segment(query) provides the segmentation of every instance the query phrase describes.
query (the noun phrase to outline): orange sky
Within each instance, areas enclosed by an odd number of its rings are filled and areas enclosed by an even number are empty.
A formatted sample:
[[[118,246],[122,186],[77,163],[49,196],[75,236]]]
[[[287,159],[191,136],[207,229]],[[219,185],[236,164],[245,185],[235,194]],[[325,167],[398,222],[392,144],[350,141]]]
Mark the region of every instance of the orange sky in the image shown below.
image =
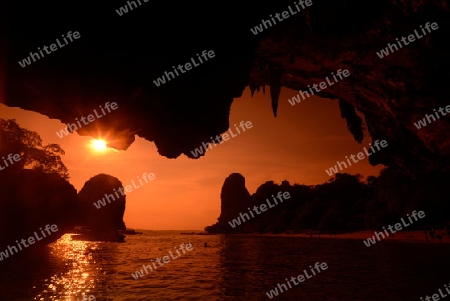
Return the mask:
[[[69,170],[71,182],[79,192],[86,180],[97,174],[104,173],[117,177],[126,186],[146,172],[155,174],[155,179],[127,194],[126,212],[124,217],[127,227],[144,229],[165,230],[202,230],[206,226],[215,223],[220,213],[220,193],[223,182],[230,173],[239,172],[246,178],[246,187],[253,194],[257,187],[267,181],[272,180],[279,184],[283,180],[301,184],[317,184],[329,180],[325,170],[336,164],[336,160],[343,160],[346,155],[356,154],[369,144],[368,132],[362,144],[356,143],[347,129],[345,121],[341,119],[337,101],[333,101],[313,96],[292,107],[286,100],[299,92],[283,88],[280,97],[278,117],[274,118],[271,109],[268,87],[265,94],[256,92],[252,99],[248,89],[232,104],[230,126],[243,120],[252,122],[253,127],[209,151],[206,156],[196,160],[190,159],[183,155],[176,159],[168,159],[159,155],[154,144],[139,138],[125,151],[108,150],[104,153],[94,153],[89,145],[92,138],[71,134],[61,139],[54,133],[66,127],[62,123],[39,114],[15,108],[8,108],[0,103],[0,118],[15,118],[20,126],[39,132],[45,143],[58,143],[66,152],[63,161]],[[371,167],[366,158],[345,170],[350,173],[360,173],[365,176],[378,174],[383,166]]]

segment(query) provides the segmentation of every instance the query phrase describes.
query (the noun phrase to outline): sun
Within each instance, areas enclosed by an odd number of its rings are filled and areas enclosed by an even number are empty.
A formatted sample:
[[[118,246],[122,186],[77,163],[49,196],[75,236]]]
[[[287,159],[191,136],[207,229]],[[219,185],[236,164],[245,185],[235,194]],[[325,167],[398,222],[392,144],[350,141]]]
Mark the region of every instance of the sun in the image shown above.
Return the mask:
[[[102,152],[106,150],[107,149],[107,145],[106,141],[100,139],[96,139],[91,141],[91,146],[95,151]]]

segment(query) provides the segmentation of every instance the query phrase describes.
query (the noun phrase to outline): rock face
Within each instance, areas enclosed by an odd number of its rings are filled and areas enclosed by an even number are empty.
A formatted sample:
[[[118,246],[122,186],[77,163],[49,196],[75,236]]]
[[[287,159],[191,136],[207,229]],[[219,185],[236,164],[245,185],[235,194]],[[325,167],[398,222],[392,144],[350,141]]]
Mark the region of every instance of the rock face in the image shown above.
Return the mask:
[[[335,0],[313,1],[313,5],[256,35],[249,30],[274,13],[285,11],[292,1],[265,3],[251,0],[239,4],[232,1],[221,4],[222,15],[205,16],[203,11],[208,2],[177,4],[177,11],[168,3],[146,3],[123,16],[114,15],[114,10],[123,5],[123,1],[112,1],[107,4],[94,4],[79,0],[68,12],[63,2],[49,1],[45,4],[26,1],[11,2],[8,13],[10,25],[6,27],[10,36],[7,64],[6,104],[38,112],[67,123],[74,123],[76,118],[86,117],[109,101],[117,102],[118,109],[99,118],[78,130],[78,134],[95,136],[102,128],[119,141],[109,146],[125,150],[133,141],[136,134],[157,144],[159,154],[176,159],[181,153],[193,159],[191,150],[228,129],[230,104],[248,86],[254,91],[267,85],[271,87],[272,106],[275,116],[279,99],[281,87],[305,91],[308,85],[318,84],[339,69],[348,69],[351,75],[316,94],[323,97],[339,100],[343,118],[357,141],[362,139],[361,121],[356,112],[363,114],[373,140],[387,139],[389,147],[368,157],[372,164],[380,163],[403,169],[411,173],[440,169],[448,171],[450,164],[450,140],[445,138],[450,128],[448,116],[417,130],[413,124],[434,110],[446,106],[449,98],[446,73],[450,64],[448,36],[450,6],[444,1],[394,0]],[[23,68],[17,63],[46,42],[61,37],[60,27],[80,31],[81,38]],[[153,82],[174,66],[188,62],[204,49],[213,49],[216,54],[214,58],[158,87]],[[376,53],[397,39],[412,34],[427,22],[436,22],[439,28],[381,59]],[[155,11],[170,11],[174,31],[164,27],[164,33],[151,30],[169,22],[166,14],[147,18]],[[204,30],[205,26],[213,29],[213,34]],[[55,29],[55,22],[62,25]]]
[[[335,177],[322,184],[309,186],[296,184],[290,185],[288,181],[283,181],[281,185],[268,181],[259,186],[254,194],[244,200],[239,200],[240,195],[231,195],[227,202],[222,197],[222,210],[229,210],[227,214],[222,213],[218,223],[204,229],[210,233],[275,233],[290,232],[307,233],[314,231],[329,233],[346,233],[363,230],[380,229],[385,225],[394,224],[415,210],[426,212],[426,219],[413,224],[410,228],[415,230],[436,228],[440,229],[447,228],[450,203],[442,196],[446,195],[446,184],[450,179],[450,172],[432,172],[413,178],[405,173],[393,168],[387,168],[382,171],[378,177],[372,177],[366,184],[361,175],[352,175],[345,173],[337,173]],[[248,213],[247,206],[254,212],[244,219],[240,217],[240,223],[236,223],[239,210],[243,215]],[[283,193],[283,198],[275,202],[276,195]],[[239,176],[237,182],[242,182]],[[230,207],[235,204],[234,210]],[[228,188],[223,190],[231,192]],[[241,183],[236,188],[242,187]]]
[[[224,224],[238,216],[240,212],[248,208],[250,199],[250,195],[248,191],[245,186],[245,178],[241,174],[237,173],[233,173],[228,176],[224,182],[221,192],[221,214],[219,218],[219,222]]]
[[[50,225],[57,224],[58,231],[51,234],[22,251],[21,254],[57,240],[64,234],[72,229],[76,223],[76,189],[69,183],[56,174],[49,174],[31,170],[13,171],[3,170],[0,174],[0,189],[1,193],[0,206],[0,250],[5,250],[7,245],[16,246],[15,240],[27,239],[34,235],[35,230],[42,239],[40,228],[44,228],[48,223]]]
[[[449,7],[439,1],[422,2],[418,1],[390,1],[374,2],[336,1],[332,4],[340,16],[333,15],[330,1],[323,1],[314,5],[308,10],[309,22],[279,24],[260,42],[250,78],[251,87],[255,89],[262,85],[284,86],[297,90],[308,91],[308,85],[318,84],[340,69],[349,69],[350,76],[316,94],[328,98],[340,100],[341,116],[347,120],[348,128],[358,142],[362,140],[361,121],[354,113],[355,109],[363,114],[373,140],[387,140],[389,145],[385,152],[369,157],[371,164],[381,163],[414,172],[444,168],[449,169],[450,142],[444,133],[450,132],[450,121],[447,117],[418,130],[414,124],[435,110],[448,105],[449,93],[443,77],[437,75],[438,71],[445,72],[442,64],[449,66],[450,58],[447,54],[450,48],[445,43],[449,23]],[[417,29],[423,37],[381,59],[376,53],[403,36],[413,34]],[[428,22],[436,22],[439,28],[424,36],[420,28]],[[271,73],[275,71],[283,73],[275,82]],[[356,14],[365,18],[354,19]]]
[[[221,213],[217,223],[209,228],[208,232],[215,233],[224,233],[231,232],[232,227],[227,223],[238,217],[241,212],[243,213],[248,211],[247,209],[250,205],[250,195],[245,186],[245,179],[240,173],[232,173],[225,179],[221,192]],[[241,228],[236,230],[242,230]]]
[[[123,218],[126,202],[125,196],[122,196],[119,191],[121,188],[123,193],[123,185],[117,178],[104,174],[99,174],[88,180],[80,191],[78,195],[79,212],[80,216],[81,224],[86,226],[92,231],[94,236],[107,240],[117,237],[115,234],[119,230],[125,230],[126,228]]]

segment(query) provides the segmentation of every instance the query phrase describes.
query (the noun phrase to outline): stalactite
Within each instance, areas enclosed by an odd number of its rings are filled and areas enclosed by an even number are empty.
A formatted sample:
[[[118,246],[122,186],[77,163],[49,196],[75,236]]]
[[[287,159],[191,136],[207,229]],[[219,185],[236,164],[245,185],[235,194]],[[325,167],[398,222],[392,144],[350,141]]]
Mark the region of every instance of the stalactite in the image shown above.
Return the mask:
[[[277,112],[279,96],[281,91],[281,83],[282,71],[280,70],[272,69],[270,72],[270,89],[272,109],[275,117],[277,116]]]
[[[347,123],[347,127],[357,142],[361,143],[364,137],[364,135],[362,127],[362,120],[356,113],[354,106],[347,102],[342,100],[339,100],[339,106],[341,113],[341,117],[345,119]]]

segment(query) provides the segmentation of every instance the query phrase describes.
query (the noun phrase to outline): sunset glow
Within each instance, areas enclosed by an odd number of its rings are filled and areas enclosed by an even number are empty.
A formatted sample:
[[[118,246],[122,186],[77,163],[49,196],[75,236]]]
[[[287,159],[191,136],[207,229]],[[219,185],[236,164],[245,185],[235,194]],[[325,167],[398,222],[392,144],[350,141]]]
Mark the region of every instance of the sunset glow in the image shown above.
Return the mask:
[[[92,140],[91,145],[92,149],[98,152],[103,152],[107,149],[107,145],[106,141],[99,139]]]

